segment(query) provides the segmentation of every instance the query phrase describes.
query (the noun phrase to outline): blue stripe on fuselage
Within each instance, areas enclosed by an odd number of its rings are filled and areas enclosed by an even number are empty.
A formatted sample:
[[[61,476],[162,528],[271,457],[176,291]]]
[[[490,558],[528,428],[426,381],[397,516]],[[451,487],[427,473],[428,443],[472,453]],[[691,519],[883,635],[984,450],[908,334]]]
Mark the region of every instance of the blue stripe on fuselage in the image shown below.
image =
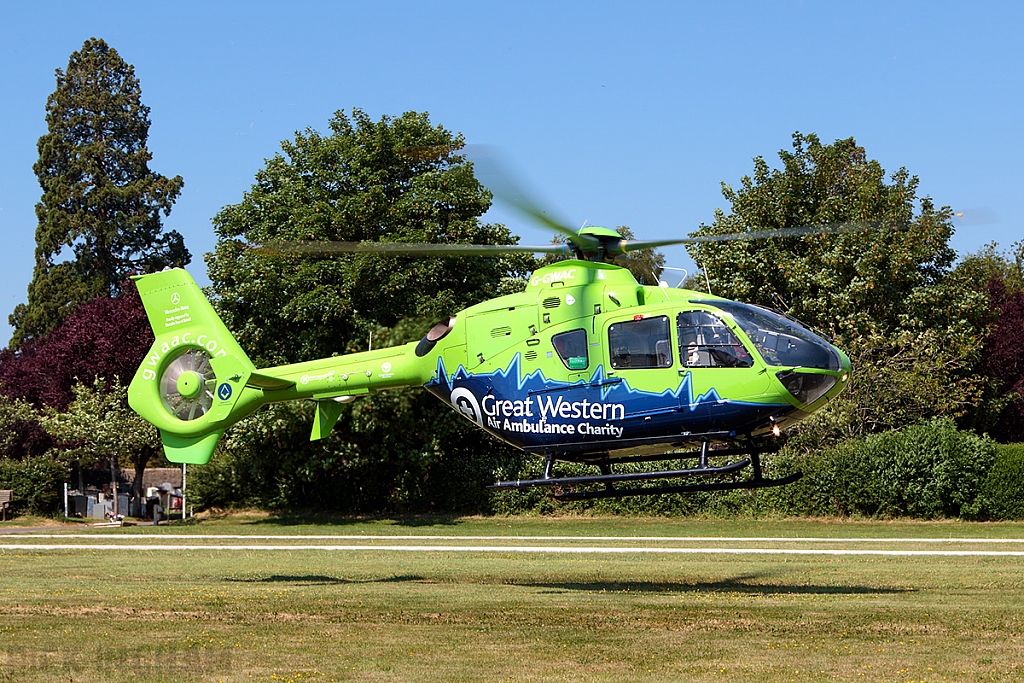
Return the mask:
[[[560,450],[571,452],[608,449],[611,442],[626,441],[631,443],[658,442],[681,434],[720,431],[744,433],[764,424],[770,416],[778,417],[794,409],[790,404],[752,402],[722,398],[714,388],[694,397],[691,375],[687,373],[675,388],[655,393],[632,388],[626,378],[606,378],[603,366],[598,366],[589,380],[572,383],[546,378],[540,368],[524,376],[521,372],[521,356],[517,353],[507,367],[487,373],[473,374],[461,365],[450,375],[439,357],[435,376],[425,387],[492,434],[522,449],[533,452]]]

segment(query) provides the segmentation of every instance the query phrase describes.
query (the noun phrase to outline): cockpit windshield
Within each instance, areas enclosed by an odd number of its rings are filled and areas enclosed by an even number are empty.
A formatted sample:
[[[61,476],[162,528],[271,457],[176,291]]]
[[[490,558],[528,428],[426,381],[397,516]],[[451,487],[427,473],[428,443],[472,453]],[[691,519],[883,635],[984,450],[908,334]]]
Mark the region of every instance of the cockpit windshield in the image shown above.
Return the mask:
[[[757,306],[728,301],[713,301],[712,305],[729,314],[752,341],[766,364],[773,366],[791,366],[838,371],[842,367],[839,355],[831,345],[793,320]]]

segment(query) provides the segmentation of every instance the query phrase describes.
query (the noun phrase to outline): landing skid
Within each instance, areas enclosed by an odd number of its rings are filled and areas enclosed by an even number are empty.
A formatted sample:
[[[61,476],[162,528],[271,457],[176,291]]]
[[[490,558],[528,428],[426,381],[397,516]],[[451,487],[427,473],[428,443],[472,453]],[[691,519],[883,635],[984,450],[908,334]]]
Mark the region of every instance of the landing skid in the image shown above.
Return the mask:
[[[611,471],[611,464],[607,462],[597,462],[601,474],[585,476],[561,477],[554,476],[552,472],[555,460],[553,454],[546,457],[544,476],[540,479],[518,480],[497,482],[487,488],[501,490],[515,490],[536,487],[570,488],[566,491],[558,490],[553,497],[557,500],[566,501],[658,495],[667,494],[768,488],[793,483],[804,475],[799,471],[782,478],[770,479],[764,478],[759,455],[766,450],[750,448],[719,451],[710,451],[709,442],[703,442],[699,453],[687,455],[700,457],[698,466],[689,469],[615,473]],[[617,488],[616,483],[665,479],[700,478],[739,473],[748,467],[752,468],[751,477],[744,479],[677,485],[667,485],[651,487]],[[709,456],[733,455],[738,452],[749,453],[749,457],[720,466],[709,465]],[[574,490],[578,485],[603,484],[605,488],[596,490]],[[636,458],[633,462],[652,460],[649,458]],[[630,462],[630,460],[620,460],[616,462]]]

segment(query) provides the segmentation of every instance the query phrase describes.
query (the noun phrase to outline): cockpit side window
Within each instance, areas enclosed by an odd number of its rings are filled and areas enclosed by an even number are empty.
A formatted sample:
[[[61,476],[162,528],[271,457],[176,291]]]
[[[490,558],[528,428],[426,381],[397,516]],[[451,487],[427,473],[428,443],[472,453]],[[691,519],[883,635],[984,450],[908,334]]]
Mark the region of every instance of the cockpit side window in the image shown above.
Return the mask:
[[[620,322],[611,325],[608,330],[610,356],[610,362],[613,369],[666,368],[672,366],[670,323],[667,315]]]
[[[795,366],[836,371],[841,369],[842,363],[836,350],[823,339],[806,329],[796,321],[756,306],[727,301],[714,301],[713,305],[732,317],[734,321],[752,341],[765,363],[771,366]]]
[[[578,329],[557,334],[552,337],[552,345],[567,369],[574,370],[585,370],[588,366],[587,339],[586,330]]]
[[[704,311],[691,311],[677,314],[677,326],[680,360],[683,367],[719,367],[744,368],[753,366],[753,359],[742,343],[725,323],[714,314]]]

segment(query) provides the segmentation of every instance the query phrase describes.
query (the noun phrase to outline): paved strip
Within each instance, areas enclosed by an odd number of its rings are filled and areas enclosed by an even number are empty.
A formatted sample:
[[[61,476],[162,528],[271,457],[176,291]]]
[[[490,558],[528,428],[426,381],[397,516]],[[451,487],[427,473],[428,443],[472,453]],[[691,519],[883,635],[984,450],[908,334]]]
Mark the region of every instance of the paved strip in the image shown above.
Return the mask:
[[[1024,539],[985,538],[866,538],[786,537],[714,537],[696,536],[678,537],[656,536],[541,536],[437,535],[244,535],[222,534],[154,534],[150,533],[38,534],[18,534],[17,538],[90,539],[112,539],[123,540],[152,539],[199,540],[204,539],[225,540],[429,540],[478,541],[580,541],[681,542],[814,543],[932,543],[955,544],[961,543],[1002,544],[1024,544]],[[5,539],[0,539],[0,548],[8,545]]]
[[[715,548],[629,547],[517,546],[379,545],[137,545],[111,544],[12,544],[2,543],[0,552],[8,550],[35,551],[81,550],[180,551],[205,551],[214,550],[237,551],[309,551],[358,552],[375,551],[432,553],[439,552],[582,554],[674,554],[833,555],[894,556],[997,557],[1024,557],[1024,551],[914,550],[823,549]]]

